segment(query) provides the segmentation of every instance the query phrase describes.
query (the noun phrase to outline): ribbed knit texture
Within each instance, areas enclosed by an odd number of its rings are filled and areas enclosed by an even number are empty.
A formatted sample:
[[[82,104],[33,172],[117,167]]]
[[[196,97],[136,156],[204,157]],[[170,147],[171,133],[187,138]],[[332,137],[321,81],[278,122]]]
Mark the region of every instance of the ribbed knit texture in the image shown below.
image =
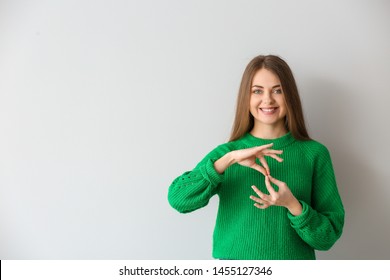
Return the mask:
[[[257,138],[248,133],[238,140],[220,145],[206,156],[193,170],[187,172],[175,179],[169,188],[168,199],[172,207],[183,213],[191,212],[207,205],[211,197],[216,194],[219,196],[219,208],[213,236],[213,257],[219,259],[280,259],[284,260],[295,259],[315,259],[315,250],[329,250],[338,239],[342,232],[344,221],[344,208],[337,187],[331,160],[329,152],[325,146],[315,141],[299,141],[294,139],[290,132],[279,138],[270,140]],[[283,150],[281,157],[285,160],[281,163],[269,157],[265,157],[273,177],[286,183],[294,195],[302,203],[303,211],[299,216],[292,216],[285,207],[277,206],[271,206],[264,210],[254,207],[254,202],[249,197],[255,194],[250,186],[255,185],[263,192],[268,194],[262,174],[250,168],[235,164],[226,169],[223,174],[217,173],[213,165],[215,161],[230,151],[273,143],[272,149]]]

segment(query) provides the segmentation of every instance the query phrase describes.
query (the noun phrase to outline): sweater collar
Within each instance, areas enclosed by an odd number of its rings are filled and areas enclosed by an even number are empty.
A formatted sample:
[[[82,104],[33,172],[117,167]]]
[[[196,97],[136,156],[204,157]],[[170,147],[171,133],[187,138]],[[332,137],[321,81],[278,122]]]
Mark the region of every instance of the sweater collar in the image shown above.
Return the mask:
[[[273,143],[272,149],[280,149],[296,141],[294,137],[291,135],[291,131],[282,136],[278,138],[272,139],[267,139],[259,138],[254,136],[248,132],[243,136],[242,140],[247,144],[251,146],[259,146],[268,144]]]

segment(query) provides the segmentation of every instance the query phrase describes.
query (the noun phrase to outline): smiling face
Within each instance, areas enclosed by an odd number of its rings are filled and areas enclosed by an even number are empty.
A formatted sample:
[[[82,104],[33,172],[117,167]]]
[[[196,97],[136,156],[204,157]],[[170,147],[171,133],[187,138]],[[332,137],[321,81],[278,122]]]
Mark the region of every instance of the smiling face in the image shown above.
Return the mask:
[[[254,118],[254,130],[259,131],[266,128],[268,132],[271,129],[281,133],[286,131],[284,124],[287,110],[284,94],[279,77],[272,72],[264,68],[262,68],[256,72],[252,80],[250,102],[250,112]]]

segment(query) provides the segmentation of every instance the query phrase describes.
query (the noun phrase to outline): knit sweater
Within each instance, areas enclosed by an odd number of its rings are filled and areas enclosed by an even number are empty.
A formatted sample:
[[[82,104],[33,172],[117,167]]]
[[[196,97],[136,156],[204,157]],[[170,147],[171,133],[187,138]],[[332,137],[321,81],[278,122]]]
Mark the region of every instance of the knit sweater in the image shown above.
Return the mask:
[[[341,235],[344,223],[344,208],[337,187],[329,151],[325,146],[314,140],[306,141],[297,141],[290,132],[279,138],[275,139],[263,139],[255,137],[248,133],[238,140],[222,144],[209,153],[192,171],[188,171],[174,180],[168,191],[168,200],[172,207],[182,213],[187,213],[206,206],[213,195],[219,195],[219,207],[213,237],[213,257],[219,259],[278,259],[282,260],[297,259],[315,259],[315,250],[329,250]],[[214,162],[230,151],[263,145],[273,143],[272,149],[283,150],[281,157],[285,160],[281,164],[271,157],[266,157],[272,177],[285,182],[291,191],[301,204],[303,209],[301,215],[293,216],[285,207],[277,206],[271,206],[265,209],[257,209],[249,195],[256,195],[250,186],[255,185],[264,193],[269,194],[265,185],[265,179],[263,174],[251,168],[240,165],[236,163],[227,168],[223,174],[219,174],[214,167]],[[277,190],[278,186],[272,185]]]

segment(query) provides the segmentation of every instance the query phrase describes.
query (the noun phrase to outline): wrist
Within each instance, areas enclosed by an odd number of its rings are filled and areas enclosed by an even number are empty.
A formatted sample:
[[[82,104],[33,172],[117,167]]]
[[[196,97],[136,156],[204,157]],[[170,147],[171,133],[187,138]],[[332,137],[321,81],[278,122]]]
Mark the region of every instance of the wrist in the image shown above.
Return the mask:
[[[214,167],[216,171],[220,174],[224,173],[225,170],[231,165],[235,163],[235,160],[233,155],[231,151],[223,156],[214,163]]]
[[[232,152],[228,152],[225,156],[226,156],[228,165],[230,166],[236,163],[237,161],[235,157],[234,151],[230,151]]]
[[[294,199],[291,204],[290,204],[287,206],[286,207],[290,213],[294,216],[297,216],[301,214],[303,209],[301,203],[295,197]]]

